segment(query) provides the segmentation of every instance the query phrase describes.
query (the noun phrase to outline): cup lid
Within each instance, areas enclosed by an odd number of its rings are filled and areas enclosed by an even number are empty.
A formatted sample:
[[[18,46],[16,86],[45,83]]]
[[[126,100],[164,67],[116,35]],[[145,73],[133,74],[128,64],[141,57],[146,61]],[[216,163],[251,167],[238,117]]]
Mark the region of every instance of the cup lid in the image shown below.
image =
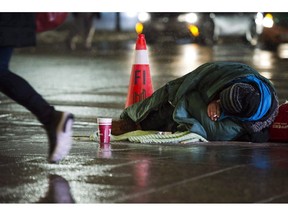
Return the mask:
[[[97,122],[100,123],[111,123],[112,122],[112,118],[100,117],[98,119],[97,117]]]

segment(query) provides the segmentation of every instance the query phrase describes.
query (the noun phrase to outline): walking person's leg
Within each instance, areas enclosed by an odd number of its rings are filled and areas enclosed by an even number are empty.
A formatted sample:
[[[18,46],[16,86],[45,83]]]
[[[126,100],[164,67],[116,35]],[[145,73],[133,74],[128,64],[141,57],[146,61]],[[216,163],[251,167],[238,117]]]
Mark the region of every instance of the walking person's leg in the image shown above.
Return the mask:
[[[46,129],[49,141],[49,162],[56,162],[62,159],[68,154],[72,145],[72,135],[73,115],[70,113],[57,111],[39,94],[37,92],[28,82],[21,77],[13,73],[9,69],[9,64],[11,56],[12,56],[13,48],[7,47],[0,47],[0,91],[18,103],[26,108],[37,117],[38,120],[43,124],[45,129]]]

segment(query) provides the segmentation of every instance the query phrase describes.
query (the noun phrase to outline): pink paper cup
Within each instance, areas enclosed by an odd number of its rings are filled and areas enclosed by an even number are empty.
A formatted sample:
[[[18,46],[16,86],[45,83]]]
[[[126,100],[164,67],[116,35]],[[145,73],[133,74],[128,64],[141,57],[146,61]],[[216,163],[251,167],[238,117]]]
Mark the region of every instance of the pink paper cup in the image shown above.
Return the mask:
[[[97,118],[98,130],[99,143],[101,144],[110,143],[111,131],[112,122],[112,118]]]

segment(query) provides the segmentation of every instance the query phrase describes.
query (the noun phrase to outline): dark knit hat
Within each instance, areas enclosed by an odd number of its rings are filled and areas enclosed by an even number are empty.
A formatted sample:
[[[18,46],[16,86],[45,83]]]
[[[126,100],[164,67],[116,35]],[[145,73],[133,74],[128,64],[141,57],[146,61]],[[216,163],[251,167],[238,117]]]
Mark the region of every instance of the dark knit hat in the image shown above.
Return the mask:
[[[260,103],[261,98],[259,90],[255,87],[247,83],[236,83],[232,85],[221,91],[220,96],[220,105],[225,115],[229,115],[241,117],[250,117],[254,114],[255,114],[257,110]]]

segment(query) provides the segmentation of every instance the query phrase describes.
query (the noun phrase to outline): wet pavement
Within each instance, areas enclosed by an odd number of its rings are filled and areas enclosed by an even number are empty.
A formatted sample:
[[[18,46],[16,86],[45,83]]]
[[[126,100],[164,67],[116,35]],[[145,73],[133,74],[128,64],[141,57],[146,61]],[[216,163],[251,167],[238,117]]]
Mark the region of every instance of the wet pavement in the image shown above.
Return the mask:
[[[96,116],[109,116],[117,119],[125,104],[133,55],[134,41],[128,40],[118,44],[115,49],[109,42],[97,43],[91,51],[83,50],[68,52],[63,48],[51,47],[51,51],[47,52],[46,47],[16,51],[11,63],[11,69],[25,78],[52,104],[58,109],[72,111],[76,116],[74,128],[74,144],[70,154],[59,164],[47,164],[47,153],[48,149],[45,131],[31,114],[0,93],[0,203],[7,203],[288,203],[288,147],[286,143],[265,143],[259,144],[243,142],[217,142],[182,144],[144,144],[124,142],[113,142],[109,148],[100,148],[98,143],[88,138],[95,130]],[[224,45],[211,48],[192,44],[185,45],[160,46],[149,46],[151,72],[154,88],[158,88],[168,81],[183,75],[203,63],[213,60],[234,60],[248,63],[270,78],[276,85],[281,102],[287,98],[288,61],[268,51],[255,50],[240,44],[236,53],[235,45]]]

